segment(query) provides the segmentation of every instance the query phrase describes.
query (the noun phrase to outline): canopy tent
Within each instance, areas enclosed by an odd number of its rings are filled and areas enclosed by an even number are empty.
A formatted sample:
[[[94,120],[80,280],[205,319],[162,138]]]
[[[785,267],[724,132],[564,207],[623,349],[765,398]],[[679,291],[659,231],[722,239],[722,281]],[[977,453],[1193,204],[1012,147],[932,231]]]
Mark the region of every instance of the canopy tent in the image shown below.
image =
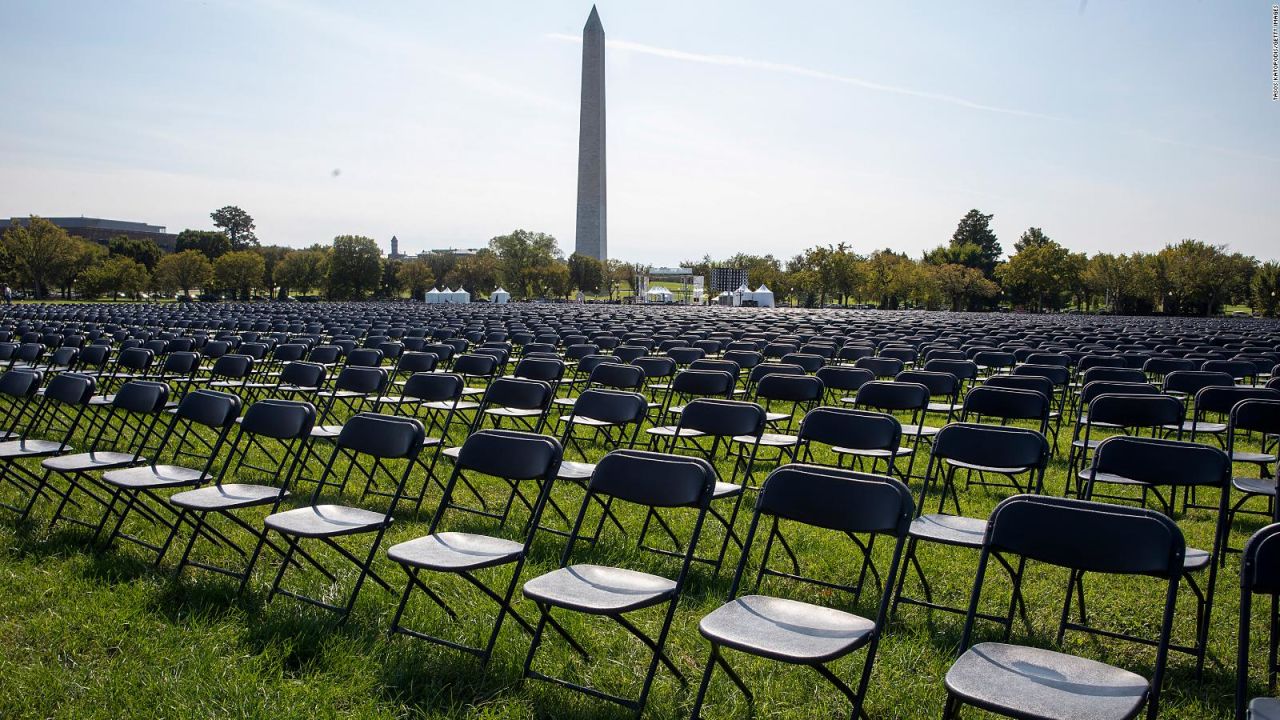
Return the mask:
[[[752,298],[758,307],[775,307],[775,302],[774,293],[766,286],[762,284],[752,294]]]
[[[510,300],[510,293],[499,287],[493,291],[490,296],[490,302],[497,304],[507,304]]]
[[[733,299],[732,306],[741,306],[743,302],[752,300],[752,294],[748,286],[744,283],[734,290],[732,294]]]
[[[646,299],[650,302],[667,303],[672,301],[673,296],[670,290],[663,286],[652,286],[646,293]]]
[[[470,293],[460,286],[457,290],[453,292],[451,303],[462,304],[470,303],[471,299]]]
[[[424,296],[424,302],[430,304],[439,304],[443,302],[442,293],[438,288],[434,288],[427,291]]]

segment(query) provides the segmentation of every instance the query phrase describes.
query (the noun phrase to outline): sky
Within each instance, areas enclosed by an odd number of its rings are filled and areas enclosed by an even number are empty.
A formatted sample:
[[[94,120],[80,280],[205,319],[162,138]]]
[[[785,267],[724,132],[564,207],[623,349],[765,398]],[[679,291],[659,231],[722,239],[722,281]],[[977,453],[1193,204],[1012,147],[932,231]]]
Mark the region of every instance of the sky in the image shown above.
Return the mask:
[[[660,265],[747,252],[789,257],[815,244],[846,243],[862,253],[886,247],[916,255],[947,240],[970,207],[994,215],[993,227],[1007,250],[1032,225],[1074,250],[1129,253],[1192,237],[1264,258],[1280,258],[1280,102],[1272,102],[1272,5],[1254,0],[1143,2],[1110,0],[893,2],[724,0],[608,0],[598,3],[607,38],[609,257]],[[252,214],[262,242],[304,247],[345,233],[371,236],[386,250],[395,234],[403,251],[478,246],[517,227],[554,234],[567,255],[573,249],[581,35],[591,2],[507,0],[393,2],[301,0],[6,0],[0,3],[0,217],[82,215],[210,230],[209,212],[230,203]]]

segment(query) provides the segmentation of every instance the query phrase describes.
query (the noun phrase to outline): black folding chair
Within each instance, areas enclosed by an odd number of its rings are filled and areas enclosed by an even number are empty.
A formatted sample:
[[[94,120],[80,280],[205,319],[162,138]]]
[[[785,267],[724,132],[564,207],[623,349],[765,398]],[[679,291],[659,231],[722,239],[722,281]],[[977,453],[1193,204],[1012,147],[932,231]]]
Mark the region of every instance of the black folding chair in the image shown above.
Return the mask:
[[[642,713],[660,661],[687,687],[685,677],[664,650],[678,601],[686,585],[697,541],[714,491],[717,473],[706,460],[633,450],[616,450],[603,457],[587,485],[587,495],[576,518],[562,557],[560,568],[525,582],[522,593],[536,603],[540,614],[522,676],[545,680],[630,709],[638,716]],[[672,578],[626,568],[591,564],[571,564],[587,514],[596,498],[598,504],[614,502],[634,504],[641,507],[696,508],[697,512],[677,574]],[[553,610],[576,612],[611,619],[646,646],[652,653],[637,696],[629,697],[548,674],[532,668],[548,624],[566,638],[574,637],[551,615]],[[627,617],[633,613],[666,605],[656,638]],[[569,644],[588,662],[591,657],[576,639]]]
[[[916,572],[924,597],[920,599],[905,595],[904,589],[907,572],[905,567],[894,595],[893,610],[903,603],[959,614],[966,613],[963,607],[945,605],[934,600],[932,587],[918,556],[920,542],[933,543],[953,548],[976,550],[981,548],[987,519],[964,516],[955,482],[956,473],[963,470],[970,479],[977,472],[981,485],[996,486],[986,478],[993,475],[1005,478],[1008,482],[1000,485],[1020,492],[1041,493],[1051,447],[1043,434],[1029,429],[978,424],[954,423],[944,427],[935,439],[917,509],[917,514],[910,527],[905,563]],[[923,513],[929,494],[935,485],[941,486],[937,513]],[[1005,617],[979,612],[977,617],[999,623],[1005,622]],[[948,495],[952,498],[955,514],[945,514]],[[997,554],[996,558],[1013,577],[1015,571]],[[1025,487],[1017,478],[1024,475],[1026,479]]]
[[[228,465],[237,460],[233,471],[238,475],[247,466],[246,459],[250,452],[260,452],[276,461],[272,467],[255,468],[265,477],[277,480],[276,484],[226,482],[226,473],[219,474],[214,482],[170,496],[169,502],[179,510],[179,522],[175,523],[167,544],[172,543],[184,520],[192,525],[191,534],[174,571],[175,578],[189,565],[239,579],[241,592],[249,580],[249,570],[257,560],[227,535],[214,529],[209,522],[211,516],[223,518],[261,542],[263,533],[260,527],[241,518],[236,512],[247,508],[268,506],[273,514],[289,493],[289,488],[301,462],[303,447],[316,420],[316,409],[308,402],[283,400],[262,400],[249,406],[241,421],[235,439],[229,444]],[[216,538],[248,561],[242,571],[191,559],[191,552],[201,534]]]
[[[144,465],[107,470],[101,477],[103,485],[111,490],[109,502],[95,534],[96,541],[114,514],[118,517],[104,541],[109,546],[119,537],[156,552],[157,567],[166,553],[173,535],[172,531],[183,518],[159,495],[161,491],[197,486],[218,478],[226,470],[227,462],[218,463],[218,456],[240,412],[242,403],[239,397],[229,393],[201,389],[187,394],[180,402],[159,442],[159,449],[173,457],[197,456],[205,459],[199,468],[161,463],[159,456]],[[135,508],[144,519],[169,531],[167,540],[159,546],[142,537],[123,532],[124,522]],[[214,434],[212,441],[200,437],[200,430]],[[123,499],[123,507],[116,509]]]
[[[926,386],[918,383],[881,381],[877,380],[861,386],[853,400],[854,408],[888,413],[903,412],[908,414],[907,422],[902,424],[902,439],[911,441],[900,449],[894,456],[907,455],[907,467],[901,476],[905,479],[911,478],[917,452],[923,444],[924,432],[923,418],[929,404],[930,394]],[[914,432],[907,432],[909,426]],[[895,464],[890,472],[897,469]]]
[[[947,699],[943,719],[955,719],[965,704],[1006,717],[1026,719],[1089,718],[1099,720],[1127,720],[1139,714],[1145,704],[1148,720],[1157,718],[1178,586],[1186,553],[1182,534],[1173,522],[1158,512],[1077,500],[1023,495],[1006,499],[990,514],[958,656],[945,677]],[[997,555],[1016,560],[1015,593],[1021,585],[1027,560],[1074,571],[1154,577],[1165,581],[1164,605],[1151,681],[1130,671],[1090,659],[1053,650],[1007,643],[1013,608],[1011,603],[1005,642],[973,643],[974,625],[989,560]]]
[[[878,646],[886,624],[888,607],[913,511],[911,491],[899,481],[885,477],[823,467],[791,464],[774,470],[766,480],[760,494],[727,602],[701,619],[699,630],[712,646],[690,717],[698,719],[715,668],[719,666],[751,702],[753,695],[742,678],[730,666],[722,651],[726,648],[754,656],[811,668],[842,692],[853,705],[853,718],[865,718],[862,706]],[[803,575],[799,561],[783,532],[794,524],[832,532],[852,540],[863,560],[856,584],[848,585]],[[839,609],[786,598],[754,594],[740,594],[751,551],[760,535],[765,546],[755,576],[754,590],[758,593],[765,575],[794,580],[829,590],[847,591],[858,602],[869,567],[881,590],[873,619]],[[835,674],[827,665],[863,647],[867,648],[856,691]],[[881,578],[870,555],[876,538],[882,536],[896,539],[888,572]],[[783,548],[791,565],[786,571],[769,567],[773,548]]]
[[[61,497],[49,523],[50,529],[61,519],[69,504],[79,508],[84,507],[78,497],[93,501],[104,510],[109,504],[110,489],[100,483],[95,473],[145,462],[143,455],[156,425],[168,403],[169,386],[160,382],[132,380],[121,386],[101,423],[96,424],[89,435],[88,452],[66,454],[47,458],[40,463],[44,471],[40,486]],[[66,516],[67,521],[96,530],[101,518],[92,521]],[[33,495],[24,513],[27,518],[34,508],[38,493]],[[65,489],[55,486],[55,477],[65,481]]]
[[[545,436],[509,430],[480,430],[466,439],[426,535],[388,548],[387,555],[405,570],[409,579],[392,621],[391,630],[476,655],[484,665],[488,662],[507,614],[532,636],[534,627],[512,607],[511,600],[554,481],[561,455],[560,443]],[[443,530],[446,514],[454,508],[452,496],[463,471],[498,477],[509,483],[535,482],[539,487],[522,531],[499,536],[472,532]],[[424,571],[430,575],[453,575],[466,582],[498,605],[498,613],[486,641],[478,647],[406,627],[402,622],[406,608],[415,588],[420,589],[456,623],[460,615],[445,599],[446,591],[429,585],[421,578]],[[510,578],[504,588],[488,585],[476,572],[499,567],[510,567]]]
[[[1259,594],[1271,596],[1267,615],[1268,649],[1266,665],[1269,695],[1275,695],[1277,673],[1280,669],[1277,658],[1280,639],[1277,635],[1277,619],[1280,615],[1280,524],[1272,524],[1258,530],[1245,544],[1241,570],[1241,584],[1235,696],[1235,720],[1269,720],[1280,716],[1280,699],[1273,697],[1257,697],[1249,699],[1250,646],[1253,596]]]
[[[42,476],[20,462],[29,459],[42,459],[67,453],[71,450],[71,442],[78,430],[95,388],[93,377],[71,373],[62,373],[50,378],[21,436],[0,443],[0,481],[5,481],[28,498],[18,506],[0,500],[0,506],[25,518],[36,499],[49,492]],[[23,382],[34,383],[26,389],[33,394],[41,376],[36,370],[8,370],[5,375],[13,374],[10,389],[17,391]]]
[[[1252,512],[1240,509],[1247,501],[1261,497],[1266,499],[1269,506],[1267,513],[1274,521],[1279,520],[1280,511],[1275,500],[1277,493],[1277,452],[1280,448],[1280,399],[1249,398],[1238,403],[1231,410],[1228,423],[1227,452],[1233,461],[1258,465],[1259,477],[1232,477],[1232,487],[1243,494],[1231,507],[1227,525],[1232,525],[1236,514],[1240,512]],[[1259,452],[1250,452],[1237,447],[1242,442],[1241,433],[1258,433],[1260,443]]]
[[[1184,554],[1183,577],[1196,599],[1196,623],[1195,640],[1190,644],[1169,643],[1169,649],[1194,655],[1197,659],[1196,670],[1197,678],[1202,674],[1206,654],[1211,611],[1216,587],[1217,569],[1224,559],[1228,528],[1228,499],[1231,464],[1225,451],[1202,444],[1152,438],[1114,436],[1102,441],[1095,452],[1083,496],[1087,500],[1094,499],[1096,484],[1104,482],[1117,487],[1132,487],[1140,489],[1142,506],[1146,506],[1148,496],[1154,496],[1164,514],[1172,518],[1178,488],[1217,488],[1219,496],[1213,544],[1209,552],[1187,547]],[[1083,571],[1074,571],[1068,585],[1059,632],[1059,640],[1066,628],[1143,642],[1141,638],[1094,628],[1088,624],[1085,608]],[[1067,622],[1074,589],[1077,597],[1080,621],[1076,623]],[[1207,582],[1203,589],[1195,578],[1207,569]],[[1168,488],[1168,497],[1161,491]]]
[[[546,420],[555,392],[550,383],[540,380],[502,377],[493,381],[486,389],[475,418],[473,430],[480,429],[487,417],[495,428],[501,427],[502,420],[507,420],[531,432],[540,432]],[[527,363],[537,361],[525,358],[520,363]]]
[[[392,523],[396,507],[423,444],[425,432],[420,422],[411,418],[362,413],[349,418],[336,439],[332,452],[307,506],[271,514],[264,521],[265,528],[252,557],[258,557],[271,532],[279,534],[286,543],[281,563],[268,592],[267,602],[280,594],[341,614],[343,622],[349,616],[365,580],[369,579],[389,592],[394,592],[391,587],[372,567],[376,554],[386,530]],[[332,584],[338,583],[338,576],[312,554],[300,551],[303,540],[317,540],[357,567],[359,572],[345,603],[340,605],[280,586],[296,555],[326,578]],[[390,478],[396,488],[383,512],[335,504],[320,504],[323,489],[328,485],[327,476],[338,472],[336,465],[340,456],[359,470],[371,482],[377,477]],[[372,535],[368,553],[362,558],[341,544],[341,539],[358,535]],[[388,464],[394,460],[404,460],[404,469],[396,473]],[[372,463],[368,468],[359,466],[365,462]],[[252,565],[245,572],[252,573]]]

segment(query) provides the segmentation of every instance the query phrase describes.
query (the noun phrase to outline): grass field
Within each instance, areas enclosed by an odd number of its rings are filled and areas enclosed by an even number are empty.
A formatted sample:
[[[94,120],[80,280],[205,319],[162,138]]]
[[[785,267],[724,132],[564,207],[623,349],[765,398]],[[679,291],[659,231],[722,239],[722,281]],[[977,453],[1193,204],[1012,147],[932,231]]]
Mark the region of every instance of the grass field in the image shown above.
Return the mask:
[[[399,597],[367,583],[348,623],[286,597],[263,603],[276,558],[265,555],[245,596],[235,596],[235,581],[195,569],[173,578],[174,550],[157,569],[152,554],[130,544],[94,548],[87,532],[61,523],[52,534],[46,528],[52,504],[44,500],[30,520],[20,524],[5,510],[0,521],[0,718],[244,717],[249,718],[567,718],[626,717],[620,708],[520,676],[529,638],[508,620],[491,665],[483,670],[472,657],[387,631]],[[902,605],[880,647],[865,708],[871,718],[939,717],[944,697],[942,679],[956,651],[962,618]],[[1240,556],[1232,555],[1218,582],[1205,679],[1197,683],[1191,656],[1172,654],[1161,715],[1167,718],[1226,718],[1231,713]],[[660,670],[645,717],[686,718],[709,647],[697,631],[697,621],[724,601],[732,574],[695,566],[692,584],[679,604],[668,648],[694,686],[688,689]],[[604,620],[558,615],[587,642],[596,660],[585,665],[556,636],[547,635],[536,667],[618,692],[633,694],[647,657],[640,645]],[[848,717],[846,700],[810,670],[732,656],[732,662],[756,692],[756,718]],[[1158,581],[1094,577],[1087,582],[1091,616],[1111,628],[1154,633],[1162,603]],[[437,584],[464,619],[454,623],[418,594],[405,617],[411,625],[475,643],[489,627],[493,607],[459,582]],[[1053,641],[1066,573],[1033,565],[1026,586],[1034,633],[1017,624],[1013,636],[1038,645]],[[966,602],[978,559],[973,552],[930,546],[920,552],[940,599],[959,606]],[[846,538],[809,530],[796,537],[806,570],[821,577],[851,579],[861,560]],[[674,562],[633,548],[640,512],[623,512],[630,538],[616,532],[574,557],[672,574]],[[1069,632],[1066,648],[1148,674],[1154,655],[1150,648]],[[763,591],[874,613],[874,586],[856,604],[846,595],[774,579],[766,581]],[[722,673],[715,676],[704,717],[746,717],[748,706]],[[522,576],[528,579],[557,565],[564,541],[542,532]],[[425,534],[429,512],[400,512],[382,547]],[[1213,513],[1194,511],[1178,518],[1191,546],[1210,547]],[[986,514],[1005,494],[975,487],[961,492],[966,514]],[[989,574],[984,606],[1001,614],[1009,596],[1007,577],[995,570]],[[1062,493],[1068,435],[1065,431],[1047,478],[1048,493]],[[1194,622],[1190,592],[1182,592],[1175,635],[1188,640]],[[576,485],[557,485],[554,496],[561,505],[576,511],[583,495]],[[381,553],[376,566],[399,593],[405,579],[398,567]],[[1230,534],[1236,548],[1264,521],[1244,515]],[[235,554],[201,542],[195,553],[228,565],[239,561]],[[834,664],[840,676],[854,683],[863,655],[857,653]],[[312,580],[306,587],[338,598],[350,585],[350,573],[336,589]],[[453,522],[445,528],[497,532],[491,523]],[[492,497],[502,497],[505,485],[495,479],[480,488]],[[1262,652],[1255,653],[1255,692],[1262,693]],[[718,546],[719,530],[709,525],[702,550]],[[134,519],[128,527],[157,539],[164,536]],[[3,485],[0,498],[11,503],[21,499],[14,486]],[[1265,645],[1263,620],[1255,620],[1255,649]],[[532,603],[520,598],[516,608],[527,617],[536,617]],[[979,638],[998,637],[995,626],[979,624]],[[688,532],[692,514],[676,517],[676,527]],[[285,583],[295,588],[309,581],[291,572]],[[304,482],[293,501],[303,503],[312,487]],[[640,614],[644,626],[655,627],[658,613]],[[355,504],[359,488],[351,487],[341,501]],[[889,542],[875,546],[884,569]],[[431,487],[425,508],[433,508],[440,489]],[[88,506],[79,514],[93,520],[96,510]],[[265,511],[247,511],[258,523]],[[745,506],[737,527],[746,530]],[[759,462],[761,477],[773,463]],[[489,577],[507,578],[500,568]]]

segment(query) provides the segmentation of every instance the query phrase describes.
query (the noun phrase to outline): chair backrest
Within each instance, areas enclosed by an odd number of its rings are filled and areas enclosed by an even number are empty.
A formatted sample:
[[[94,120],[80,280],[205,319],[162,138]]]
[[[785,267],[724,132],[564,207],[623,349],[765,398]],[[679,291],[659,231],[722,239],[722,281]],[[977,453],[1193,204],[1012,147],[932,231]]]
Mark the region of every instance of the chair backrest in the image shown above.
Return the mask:
[[[927,408],[930,396],[929,390],[924,384],[905,382],[874,381],[865,384],[858,389],[855,400],[855,405],[891,411],[920,410]]]
[[[242,402],[240,398],[233,394],[205,389],[201,389],[186,394],[179,403],[176,412],[176,417],[195,424],[199,424],[213,429],[224,430],[231,426],[240,413]]]
[[[421,449],[425,438],[425,430],[417,419],[371,413],[359,413],[348,419],[343,425],[336,442],[339,448],[383,459],[402,458],[415,458]]]
[[[1195,406],[1198,414],[1204,412],[1211,412],[1227,414],[1240,402],[1252,399],[1280,399],[1280,390],[1265,388],[1234,386],[1230,387],[1210,386],[1201,389],[1195,396]]]
[[[113,407],[126,412],[142,414],[155,414],[163,410],[169,398],[170,390],[168,385],[160,382],[137,380],[132,380],[123,384],[117,391],[112,399]]]
[[[1026,390],[1040,393],[1051,401],[1055,396],[1055,387],[1052,379],[1039,375],[997,375],[986,378],[983,385],[987,387]]]
[[[1194,397],[1202,388],[1215,386],[1226,387],[1233,387],[1236,383],[1230,374],[1218,372],[1208,372],[1197,370],[1174,370],[1164,376],[1162,386],[1165,393],[1182,393]]]
[[[788,464],[773,470],[765,480],[756,504],[757,513],[842,532],[861,534],[866,533],[886,534],[901,538],[907,535],[914,512],[914,503],[911,492],[901,481],[883,476],[843,469],[801,464]]]
[[[1144,438],[1129,436],[1114,436],[1101,441],[1094,454],[1090,474],[1109,474],[1156,486],[1170,486],[1199,485],[1225,487],[1230,478],[1231,463],[1226,453],[1218,448],[1202,444],[1157,438]]]
[[[315,424],[317,414],[314,406],[310,402],[275,399],[264,399],[251,404],[245,412],[241,425],[242,430],[247,433],[283,440],[297,439],[307,437]]]
[[[91,376],[75,373],[65,372],[54,376],[50,379],[45,389],[44,395],[46,399],[69,405],[87,405],[95,390],[95,381]]]
[[[412,375],[406,380],[403,390],[403,396],[417,399],[426,402],[438,402],[456,400],[460,399],[466,386],[464,378],[460,375],[453,373],[424,372]]]
[[[556,383],[562,379],[565,371],[565,363],[558,359],[525,357],[518,362],[514,371],[514,376],[518,378]]]
[[[323,384],[327,374],[327,370],[323,365],[307,361],[294,361],[288,363],[282,368],[279,378],[279,383],[284,386],[291,386],[303,388],[318,388]]]
[[[309,361],[321,364],[328,365],[335,364],[341,356],[342,349],[334,345],[320,345],[311,349],[307,356]]]
[[[35,396],[43,378],[43,374],[38,371],[27,369],[12,369],[4,372],[0,377],[0,393],[15,398],[31,398]]]
[[[770,400],[799,403],[814,402],[822,398],[825,391],[825,387],[822,381],[815,376],[803,375],[770,374],[762,378],[756,387],[756,393],[759,398]]]
[[[588,384],[610,388],[631,390],[643,388],[645,377],[644,371],[638,366],[607,362],[599,364],[592,368],[588,377]]]
[[[140,347],[134,347],[122,350],[117,357],[117,365],[122,368],[134,371],[145,371],[149,369],[154,359],[155,354],[152,350]]]
[[[499,365],[499,359],[493,355],[485,354],[463,354],[456,357],[452,367],[453,371],[464,375],[489,376],[495,374]]]
[[[1252,599],[1255,594],[1280,596],[1280,522],[1262,527],[1248,539],[1244,547],[1241,566],[1241,591],[1238,629],[1239,637],[1237,652],[1237,680],[1235,697],[1236,709],[1235,719],[1240,720],[1247,718],[1246,711],[1249,669],[1250,630],[1252,623]]]
[[[979,370],[977,364],[971,360],[939,358],[926,361],[923,370],[937,372],[947,372],[956,376],[959,380],[963,381],[976,379]]]
[[[638,423],[644,420],[648,412],[648,403],[646,398],[638,393],[613,390],[587,389],[577,397],[573,406],[573,415],[611,423]]]
[[[471,434],[463,443],[457,462],[460,468],[512,480],[543,478],[553,475],[559,466],[562,454],[560,443],[553,438],[535,433],[511,430],[485,429]]]
[[[411,351],[400,354],[396,366],[396,373],[412,374],[423,372],[430,372],[436,369],[439,359],[436,354],[427,352],[416,352]]]
[[[877,378],[892,378],[904,370],[905,364],[900,360],[896,358],[878,357],[862,357],[857,360],[854,365],[855,367],[869,370],[875,374]]]
[[[1082,382],[1086,384],[1097,381],[1144,383],[1148,381],[1146,374],[1140,369],[1124,367],[1113,367],[1099,366],[1083,371]]]
[[[1050,410],[1050,398],[1041,391],[983,385],[974,388],[967,393],[962,405],[962,418],[968,419],[974,416],[1000,418],[1004,420],[1037,420],[1041,422],[1041,430],[1048,419]]]
[[[865,369],[846,366],[829,365],[821,368],[815,373],[815,377],[821,380],[826,388],[833,390],[855,392],[864,385],[875,380],[875,374]]]
[[[250,375],[254,361],[251,356],[242,354],[228,354],[218,357],[210,371],[211,375],[219,378],[234,379],[245,379]]]
[[[341,370],[334,382],[334,391],[350,392],[365,394],[379,394],[386,386],[389,380],[389,376],[386,370],[381,368],[358,366],[345,366]]]
[[[745,435],[758,436],[764,431],[767,415],[760,405],[751,402],[706,398],[698,398],[686,405],[680,415],[679,428],[697,430],[708,436],[719,437],[732,437]]]
[[[1263,435],[1280,435],[1280,396],[1273,398],[1251,398],[1240,401],[1232,409],[1230,415],[1230,425],[1233,430],[1232,441],[1234,442],[1235,432],[1243,431],[1250,432],[1257,432]]]
[[[677,373],[672,382],[672,391],[681,394],[701,396],[713,396],[717,395],[728,396],[733,390],[735,383],[734,376],[727,372],[718,370],[684,370]]]
[[[1089,405],[1089,424],[1107,423],[1126,428],[1157,428],[1169,425],[1180,425],[1185,417],[1185,408],[1182,402],[1176,398],[1164,395],[1104,394],[1094,398]]]
[[[797,434],[801,442],[816,442],[824,445],[845,447],[851,449],[882,449],[897,450],[901,441],[902,430],[900,421],[890,414],[837,407],[818,407],[809,411],[802,420]]]
[[[588,483],[588,492],[650,507],[672,507],[695,506],[704,507],[709,503],[717,478],[714,468],[705,459],[628,449],[610,451],[597,464]]]
[[[1041,364],[1024,364],[1014,368],[1012,372],[1013,376],[1041,377],[1049,380],[1055,388],[1067,386],[1070,379],[1070,370],[1066,366]]]
[[[917,370],[905,370],[895,378],[895,382],[910,382],[917,383],[927,386],[932,397],[953,397],[959,392],[960,382],[956,376],[948,372]]]
[[[546,409],[550,404],[553,393],[551,386],[545,381],[503,377],[496,379],[487,389],[484,396],[484,404],[489,407],[500,406],[521,409]]]
[[[1160,394],[1160,389],[1154,385],[1145,382],[1139,383],[1104,381],[1091,381],[1082,387],[1080,393],[1080,407],[1091,404],[1095,398],[1104,394],[1149,395],[1155,395]]]
[[[1045,469],[1050,456],[1050,446],[1045,436],[1038,431],[1022,428],[970,423],[952,423],[943,427],[934,438],[932,454],[935,458],[988,467]]]

